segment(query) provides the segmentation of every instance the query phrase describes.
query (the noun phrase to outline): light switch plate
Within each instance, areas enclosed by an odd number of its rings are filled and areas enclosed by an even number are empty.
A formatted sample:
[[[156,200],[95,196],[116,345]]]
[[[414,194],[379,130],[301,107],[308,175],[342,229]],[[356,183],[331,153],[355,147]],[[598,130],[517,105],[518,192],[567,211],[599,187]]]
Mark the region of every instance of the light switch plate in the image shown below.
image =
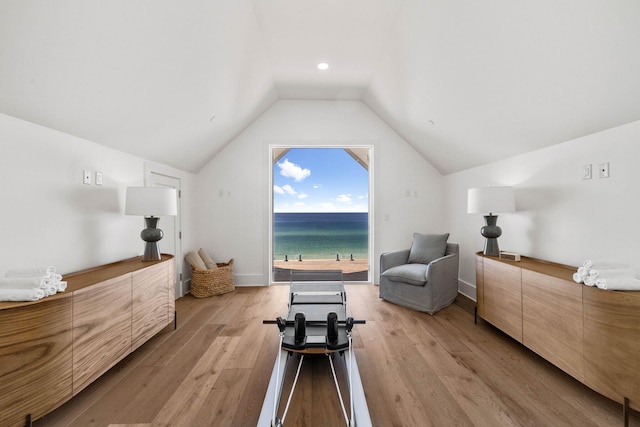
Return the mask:
[[[599,166],[599,177],[602,178],[608,178],[609,176],[609,163],[607,162],[603,163],[602,162]]]

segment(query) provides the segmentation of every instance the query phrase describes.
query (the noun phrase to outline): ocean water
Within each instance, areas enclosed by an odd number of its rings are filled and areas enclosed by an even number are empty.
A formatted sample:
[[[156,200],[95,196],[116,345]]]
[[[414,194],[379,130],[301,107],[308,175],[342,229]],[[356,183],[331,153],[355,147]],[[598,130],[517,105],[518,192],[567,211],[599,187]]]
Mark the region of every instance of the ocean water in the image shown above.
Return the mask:
[[[342,259],[348,259],[352,254],[355,259],[368,259],[368,213],[274,213],[274,258],[283,260],[286,254],[289,260],[297,260],[299,255],[302,255],[302,259],[335,259],[337,254]]]

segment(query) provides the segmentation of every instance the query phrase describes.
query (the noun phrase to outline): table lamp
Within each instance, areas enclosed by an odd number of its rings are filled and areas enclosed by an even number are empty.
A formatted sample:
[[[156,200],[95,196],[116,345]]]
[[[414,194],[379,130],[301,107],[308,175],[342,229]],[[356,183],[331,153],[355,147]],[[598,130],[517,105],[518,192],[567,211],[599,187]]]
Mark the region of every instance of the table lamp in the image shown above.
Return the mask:
[[[505,186],[498,186],[494,187],[490,187],[472,188],[468,189],[468,213],[476,213],[489,214],[484,216],[486,224],[481,230],[481,234],[486,238],[484,251],[483,252],[485,256],[499,256],[499,248],[497,238],[501,236],[502,232],[501,228],[497,224],[497,220],[498,216],[493,213],[508,213],[515,212],[515,207],[514,188]]]
[[[125,215],[137,215],[144,216],[147,229],[143,229],[140,235],[145,242],[145,248],[142,261],[158,261],[161,259],[159,247],[157,242],[162,239],[164,234],[162,230],[156,227],[161,216],[173,216],[177,215],[177,203],[176,190],[172,188],[138,187],[127,187],[126,200]]]

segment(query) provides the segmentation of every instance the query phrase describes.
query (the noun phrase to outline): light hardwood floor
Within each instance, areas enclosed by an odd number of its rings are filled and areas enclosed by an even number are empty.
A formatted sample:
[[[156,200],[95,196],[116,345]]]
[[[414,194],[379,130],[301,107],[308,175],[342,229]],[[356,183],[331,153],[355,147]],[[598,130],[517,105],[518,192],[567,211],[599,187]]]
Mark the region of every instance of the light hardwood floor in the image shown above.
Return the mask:
[[[622,406],[594,392],[486,323],[474,325],[472,313],[455,304],[432,316],[402,308],[379,299],[377,285],[347,285],[348,306],[352,316],[368,323],[354,327],[356,354],[373,424],[379,426],[622,426]],[[178,329],[167,328],[120,363],[61,408],[34,423],[35,427],[76,426],[255,426],[278,349],[277,327],[262,324],[262,320],[286,314],[288,286],[271,287],[239,288],[233,293],[205,299],[187,296],[177,301]],[[305,363],[296,396],[286,420],[288,426],[339,426],[345,424],[326,363],[321,359]],[[640,426],[640,415],[632,413],[631,425]]]

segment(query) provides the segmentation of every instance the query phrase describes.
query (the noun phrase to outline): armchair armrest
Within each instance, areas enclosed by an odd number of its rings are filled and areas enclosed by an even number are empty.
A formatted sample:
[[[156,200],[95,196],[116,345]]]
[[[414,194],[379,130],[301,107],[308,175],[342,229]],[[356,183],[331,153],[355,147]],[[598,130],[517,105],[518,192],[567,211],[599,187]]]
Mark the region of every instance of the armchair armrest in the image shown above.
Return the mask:
[[[380,271],[381,273],[392,267],[405,264],[408,262],[409,252],[410,252],[409,248],[404,250],[394,251],[390,252],[382,253],[380,257]]]
[[[459,257],[458,253],[452,253],[433,261],[428,265],[427,274],[427,283],[429,283],[436,288],[446,288],[452,286],[457,290],[458,284]]]

